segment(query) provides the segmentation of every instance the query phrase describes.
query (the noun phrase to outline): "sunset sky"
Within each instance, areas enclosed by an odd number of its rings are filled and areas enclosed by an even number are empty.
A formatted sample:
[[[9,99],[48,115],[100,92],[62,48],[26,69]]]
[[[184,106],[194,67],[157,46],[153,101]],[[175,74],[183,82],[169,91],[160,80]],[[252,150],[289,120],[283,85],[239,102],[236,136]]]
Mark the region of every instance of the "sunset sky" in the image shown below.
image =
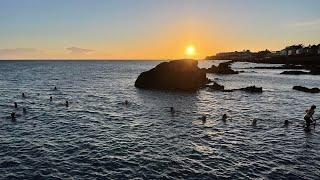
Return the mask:
[[[0,0],[0,59],[164,59],[187,58],[200,58],[220,52],[248,49],[255,51],[265,49],[278,50],[288,45],[300,43],[306,44],[320,44],[320,0]],[[186,49],[194,46],[194,54],[186,54]]]

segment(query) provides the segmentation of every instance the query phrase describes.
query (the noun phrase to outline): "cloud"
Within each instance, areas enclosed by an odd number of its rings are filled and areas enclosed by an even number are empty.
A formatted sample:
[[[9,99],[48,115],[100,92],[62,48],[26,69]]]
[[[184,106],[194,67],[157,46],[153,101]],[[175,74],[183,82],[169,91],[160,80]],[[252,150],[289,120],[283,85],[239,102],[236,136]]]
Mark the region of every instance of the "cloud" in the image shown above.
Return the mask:
[[[37,49],[33,48],[10,48],[6,49],[0,49],[0,57],[14,57],[29,56],[39,53],[41,53],[41,51]]]
[[[32,48],[13,48],[11,49],[0,49],[0,56],[5,56],[20,55],[26,55],[39,52],[39,50]]]
[[[66,48],[69,52],[70,50],[70,54],[86,54],[91,52],[95,50],[86,49],[75,47],[68,47],[70,48]]]
[[[294,27],[311,27],[320,26],[320,19],[313,19],[315,20],[304,21],[296,22],[289,24],[289,26]]]

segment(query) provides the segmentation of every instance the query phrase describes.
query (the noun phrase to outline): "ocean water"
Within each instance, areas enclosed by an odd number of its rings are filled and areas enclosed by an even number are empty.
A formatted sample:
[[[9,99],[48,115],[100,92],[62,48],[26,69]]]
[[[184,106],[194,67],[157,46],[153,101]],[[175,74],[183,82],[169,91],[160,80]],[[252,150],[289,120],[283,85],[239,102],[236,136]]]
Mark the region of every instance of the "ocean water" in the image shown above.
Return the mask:
[[[310,132],[305,132],[302,127],[304,111],[313,104],[320,106],[320,95],[294,91],[291,86],[300,85],[311,87],[320,87],[320,77],[305,75],[298,76],[280,75],[281,70],[267,70],[249,69],[248,67],[261,65],[246,63],[234,63],[233,68],[246,71],[238,75],[206,75],[229,88],[245,87],[251,85],[263,86],[264,91],[261,95],[242,92],[215,92],[208,89],[203,89],[195,93],[141,90],[134,87],[135,80],[140,73],[157,65],[160,61],[0,61],[0,179],[247,179],[251,178],[270,179],[320,179],[320,125]],[[199,66],[208,67],[215,62],[201,61]],[[10,118],[10,112],[16,112],[17,120],[13,123]],[[174,106],[177,112],[173,115],[169,113],[169,106]],[[229,117],[226,123],[220,120],[225,112]],[[203,115],[207,115],[207,122],[203,123],[199,118]],[[258,119],[256,127],[251,126],[252,119]],[[290,124],[287,128],[282,125],[285,120],[289,120]],[[18,103],[18,110],[13,107],[14,101]],[[123,103],[126,99],[130,102],[127,107]],[[24,106],[27,110],[26,115],[21,111]],[[69,107],[65,107],[64,102],[69,100]],[[316,110],[315,117],[319,117],[320,111]],[[27,98],[20,97],[23,91]],[[53,96],[53,102],[49,101],[49,96]],[[54,85],[59,89],[53,92]]]

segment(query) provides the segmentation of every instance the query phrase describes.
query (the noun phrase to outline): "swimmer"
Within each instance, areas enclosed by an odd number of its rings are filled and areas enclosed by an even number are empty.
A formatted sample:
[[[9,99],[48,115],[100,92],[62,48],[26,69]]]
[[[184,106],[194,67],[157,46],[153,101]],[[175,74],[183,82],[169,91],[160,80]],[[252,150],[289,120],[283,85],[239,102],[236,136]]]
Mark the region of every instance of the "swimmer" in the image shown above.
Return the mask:
[[[16,102],[14,102],[14,107],[17,108],[18,108],[18,106]]]
[[[286,128],[289,124],[289,121],[287,120],[284,121],[284,125]]]
[[[223,114],[222,119],[224,121],[228,120],[227,119],[227,115],[225,114]]]
[[[206,123],[206,119],[207,119],[206,115],[203,115],[201,118],[202,122],[205,123]]]
[[[11,120],[14,121],[16,120],[15,113],[13,111],[11,114]]]
[[[257,119],[253,119],[252,124],[252,126],[256,126],[257,124]]]
[[[55,91],[57,91],[57,87],[55,85],[54,90]]]
[[[312,122],[313,124],[314,120],[313,115],[315,112],[316,106],[314,105],[312,105],[310,109],[306,110],[306,115],[305,113],[304,119],[306,122],[306,129],[309,129]]]
[[[68,106],[69,108],[69,102],[67,100],[65,104],[67,108]]]
[[[27,112],[26,108],[24,106],[23,111],[23,113],[26,114]]]
[[[50,96],[50,101],[52,101],[52,96]]]
[[[124,104],[125,104],[127,107],[129,103],[128,100],[125,100]]]
[[[22,92],[22,98],[25,98],[26,97],[24,92],[23,94]]]
[[[40,96],[40,93],[37,93],[37,96]]]
[[[173,114],[175,113],[174,107],[170,107],[170,111],[172,115]]]

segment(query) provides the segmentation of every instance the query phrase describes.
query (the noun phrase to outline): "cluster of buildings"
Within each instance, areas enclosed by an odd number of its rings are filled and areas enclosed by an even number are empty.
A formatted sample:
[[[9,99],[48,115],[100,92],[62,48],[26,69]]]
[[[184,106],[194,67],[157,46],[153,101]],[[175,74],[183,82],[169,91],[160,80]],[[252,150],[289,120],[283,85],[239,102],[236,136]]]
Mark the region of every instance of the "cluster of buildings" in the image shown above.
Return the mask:
[[[282,50],[278,51],[271,51],[267,50],[256,52],[252,52],[249,50],[230,52],[219,53],[214,56],[209,56],[205,59],[220,59],[241,60],[247,60],[263,58],[279,57],[288,56],[298,56],[302,57],[307,56],[320,56],[320,44],[316,45],[303,46],[302,44],[298,45],[295,45],[289,46]]]
[[[287,47],[279,52],[281,56],[285,56],[302,55],[320,55],[320,44],[316,45],[310,45],[306,47],[305,47],[301,44],[299,45],[295,45]]]

